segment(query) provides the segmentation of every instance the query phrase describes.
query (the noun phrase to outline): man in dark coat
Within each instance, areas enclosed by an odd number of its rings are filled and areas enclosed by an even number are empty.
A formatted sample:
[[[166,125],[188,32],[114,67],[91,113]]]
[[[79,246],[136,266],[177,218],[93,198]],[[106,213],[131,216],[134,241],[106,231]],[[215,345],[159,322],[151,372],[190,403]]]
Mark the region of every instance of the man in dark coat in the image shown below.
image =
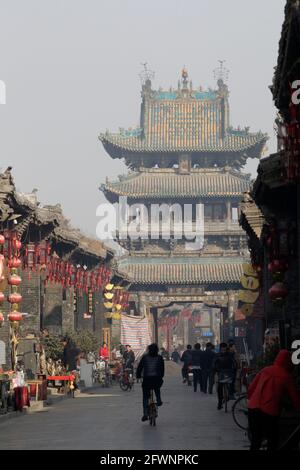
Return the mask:
[[[212,343],[208,342],[206,345],[206,349],[203,353],[202,362],[203,360],[202,375],[202,391],[207,394],[207,386],[208,384],[208,388],[209,394],[212,394],[213,388],[214,379],[213,368],[214,362],[216,355],[214,351],[213,352],[213,347]]]
[[[161,355],[158,354],[159,350],[158,346],[154,343],[148,346],[148,351],[142,358],[137,368],[136,376],[138,380],[143,376],[142,388],[143,390],[143,414],[142,421],[146,421],[148,418],[148,405],[150,397],[150,393],[153,388],[156,396],[157,406],[161,406],[162,404],[160,389],[163,383],[164,371],[164,361]]]
[[[66,371],[72,371],[76,370],[78,364],[80,353],[80,349],[76,347],[69,337],[65,337],[63,340],[64,349],[63,350],[63,364],[66,369]]]
[[[171,355],[171,358],[173,362],[178,363],[180,360],[180,356],[178,351],[175,347]]]
[[[126,345],[126,350],[123,355],[124,364],[124,368],[125,368],[133,370],[133,367],[135,359],[135,355],[130,345]]]
[[[198,343],[196,343],[193,350],[192,351],[192,364],[193,378],[194,392],[196,392],[198,383],[199,383],[200,391],[202,386],[202,364],[203,352],[201,349],[201,345]]]
[[[188,379],[188,369],[192,362],[192,347],[191,345],[187,345],[187,348],[183,353],[181,357],[181,360],[183,363],[182,371],[183,383],[186,383]]]

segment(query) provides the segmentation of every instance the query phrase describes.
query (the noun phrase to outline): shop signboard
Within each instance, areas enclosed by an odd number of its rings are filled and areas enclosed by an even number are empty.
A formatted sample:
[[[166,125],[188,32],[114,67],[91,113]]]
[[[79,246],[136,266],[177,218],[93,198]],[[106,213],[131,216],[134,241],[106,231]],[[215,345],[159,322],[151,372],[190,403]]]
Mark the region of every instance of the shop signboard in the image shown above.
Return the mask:
[[[246,336],[246,329],[241,327],[236,327],[235,330],[235,337],[245,338]]]
[[[214,336],[214,333],[211,331],[204,331],[202,335],[204,337],[210,337]]]

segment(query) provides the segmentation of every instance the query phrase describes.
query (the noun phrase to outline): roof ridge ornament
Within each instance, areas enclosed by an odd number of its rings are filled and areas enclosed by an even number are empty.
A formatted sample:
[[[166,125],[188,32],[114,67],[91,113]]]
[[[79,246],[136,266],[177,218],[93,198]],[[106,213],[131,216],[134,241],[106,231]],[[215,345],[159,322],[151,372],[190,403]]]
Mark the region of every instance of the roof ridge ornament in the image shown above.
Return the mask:
[[[151,83],[155,76],[155,72],[149,69],[148,67],[148,63],[146,62],[140,64],[143,66],[143,69],[139,75],[141,82],[143,88],[147,88],[151,89]]]
[[[225,67],[224,66],[225,60],[218,60],[219,64],[219,66],[215,69],[214,70],[214,79],[218,81],[217,82],[219,89],[221,89],[225,86],[228,79],[229,73],[229,69],[228,69]]]
[[[182,89],[188,89],[188,77],[189,77],[187,69],[185,65],[184,65],[181,73],[182,81],[181,79],[182,83]]]

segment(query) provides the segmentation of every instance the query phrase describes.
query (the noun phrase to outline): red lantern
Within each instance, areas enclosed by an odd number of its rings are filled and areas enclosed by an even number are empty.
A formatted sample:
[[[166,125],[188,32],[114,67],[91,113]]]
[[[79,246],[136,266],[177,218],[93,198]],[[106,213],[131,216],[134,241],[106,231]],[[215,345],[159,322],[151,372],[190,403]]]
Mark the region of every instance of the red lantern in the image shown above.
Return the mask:
[[[13,293],[8,296],[8,301],[13,304],[17,304],[21,302],[22,300],[22,295],[18,293]]]
[[[26,247],[25,257],[26,261],[25,262],[25,266],[30,269],[33,269],[36,263],[35,260],[35,246],[33,243],[29,243]]]
[[[281,259],[275,259],[271,264],[271,272],[284,272],[286,271],[288,267],[288,263],[285,260]]]
[[[12,245],[15,250],[19,251],[21,249],[22,245],[21,241],[17,239],[13,239],[12,241]]]
[[[0,238],[0,245],[4,245],[5,243],[5,238],[1,233]]]
[[[267,245],[270,247],[272,244],[272,237],[270,237],[272,236],[268,237],[267,241]]]
[[[20,267],[22,263],[20,259],[16,257],[14,257],[8,262],[8,266],[11,268],[18,268]]]
[[[5,296],[3,292],[0,292],[0,303],[1,303],[5,300]]]
[[[16,240],[15,246],[17,250],[20,250],[22,248],[22,244],[20,240]]]
[[[271,262],[269,263],[268,264],[268,271],[271,272],[272,272],[273,268],[272,262]]]
[[[23,318],[22,313],[21,313],[17,311],[11,311],[13,312],[9,313],[8,317],[9,321],[14,322],[16,321],[17,322],[22,320]]]
[[[269,290],[269,295],[272,301],[281,300],[282,300],[288,295],[288,291],[282,282],[276,282]]]
[[[22,281],[21,277],[15,274],[13,274],[13,276],[12,274],[8,280],[8,283],[13,286],[18,286],[20,285]]]

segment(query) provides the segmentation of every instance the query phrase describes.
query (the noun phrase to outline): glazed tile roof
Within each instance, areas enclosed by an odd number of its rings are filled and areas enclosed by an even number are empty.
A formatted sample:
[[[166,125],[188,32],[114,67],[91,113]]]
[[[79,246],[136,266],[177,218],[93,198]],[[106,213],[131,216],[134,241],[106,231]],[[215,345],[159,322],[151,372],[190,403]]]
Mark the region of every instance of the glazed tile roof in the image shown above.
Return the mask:
[[[102,190],[106,193],[112,193],[121,196],[127,196],[134,199],[143,198],[156,198],[183,197],[187,198],[200,197],[209,197],[240,196],[249,189],[250,183],[249,176],[233,170],[217,169],[192,169],[190,174],[179,174],[176,169],[144,169],[139,173],[135,173],[123,178],[117,182],[107,182],[102,186]]]
[[[229,94],[227,86],[222,80],[218,82],[218,89],[205,91],[193,89],[190,81],[190,87],[184,79],[177,90],[153,90],[150,80],[142,89],[142,99],[140,127],[126,130],[121,128],[117,134],[108,132],[100,134],[99,138],[110,155],[117,158],[121,158],[123,153],[172,152],[217,153],[224,152],[237,153],[246,152],[251,157],[259,157],[267,139],[267,135],[260,132],[256,133],[250,133],[249,128],[241,129],[233,129],[230,125],[230,114],[228,98]]]
[[[145,137],[139,136],[128,136],[120,134],[100,134],[100,139],[105,147],[112,156],[114,156],[113,147],[117,151],[119,150],[139,153],[146,152],[210,152],[208,153],[233,152],[238,153],[245,152],[249,152],[249,156],[254,156],[259,157],[267,140],[266,134],[260,133],[250,133],[229,131],[224,138],[210,132],[202,131],[201,127],[195,127],[193,131],[187,126],[183,126],[181,131],[170,132],[170,126],[167,128],[159,128]],[[198,126],[202,126],[199,122]]]
[[[174,258],[164,257],[129,257],[119,262],[119,266],[127,271],[132,279],[132,284],[175,284],[179,285],[194,284],[220,284],[239,283],[243,272],[243,263],[245,263],[245,258],[224,257],[212,258],[184,258],[178,257]]]
[[[260,238],[265,221],[264,217],[260,209],[256,204],[251,196],[249,192],[245,192],[242,202],[240,206],[241,212],[241,219],[240,221],[242,225],[247,224],[254,233],[259,240]]]

